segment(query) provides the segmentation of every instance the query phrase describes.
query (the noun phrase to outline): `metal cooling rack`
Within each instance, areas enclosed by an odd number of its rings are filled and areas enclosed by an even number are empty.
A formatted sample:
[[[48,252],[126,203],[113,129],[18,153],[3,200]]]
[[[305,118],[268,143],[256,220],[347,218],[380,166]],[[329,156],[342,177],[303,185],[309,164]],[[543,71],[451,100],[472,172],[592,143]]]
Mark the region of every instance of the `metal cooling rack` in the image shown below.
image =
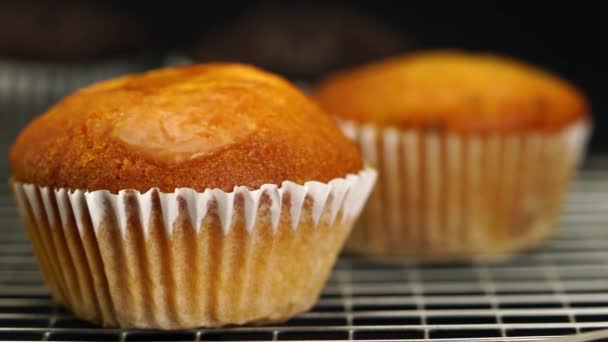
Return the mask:
[[[534,340],[552,336],[578,333],[608,327],[608,157],[589,159],[571,190],[561,222],[560,234],[542,250],[528,252],[502,265],[470,264],[446,265],[419,265],[405,260],[377,261],[342,256],[316,307],[284,324],[270,326],[191,330],[176,332],[156,332],[99,328],[75,318],[62,308],[54,305],[44,285],[6,185],[0,188],[0,340],[156,341],[261,340],[455,340],[471,339],[481,341]]]

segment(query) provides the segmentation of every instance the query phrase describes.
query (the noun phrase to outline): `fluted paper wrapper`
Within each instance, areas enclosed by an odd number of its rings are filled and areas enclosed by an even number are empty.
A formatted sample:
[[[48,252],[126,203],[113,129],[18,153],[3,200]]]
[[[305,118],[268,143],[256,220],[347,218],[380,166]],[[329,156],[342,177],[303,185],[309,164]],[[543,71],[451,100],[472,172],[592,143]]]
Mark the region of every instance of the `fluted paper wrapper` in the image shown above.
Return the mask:
[[[13,190],[34,247],[42,272],[54,299],[69,308],[80,318],[107,326],[168,329],[278,321],[284,320],[312,306],[319,295],[337,255],[375,182],[375,170],[366,169],[357,174],[335,179],[327,183],[309,182],[302,185],[284,181],[281,186],[265,185],[253,191],[237,186],[231,193],[212,188],[200,193],[191,189],[181,188],[172,193],[163,193],[156,189],[143,193],[133,190],[123,190],[116,195],[104,190],[90,192],[81,190],[55,189],[13,182]]]
[[[552,233],[559,214],[563,196],[573,172],[582,159],[590,130],[590,122],[582,120],[557,133],[533,133],[473,136],[418,130],[402,130],[394,128],[378,128],[372,125],[341,121],[342,127],[346,134],[358,143],[367,162],[378,169],[378,182],[346,246],[348,251],[381,256],[402,255],[437,261],[465,259],[500,260],[520,249],[537,245]]]

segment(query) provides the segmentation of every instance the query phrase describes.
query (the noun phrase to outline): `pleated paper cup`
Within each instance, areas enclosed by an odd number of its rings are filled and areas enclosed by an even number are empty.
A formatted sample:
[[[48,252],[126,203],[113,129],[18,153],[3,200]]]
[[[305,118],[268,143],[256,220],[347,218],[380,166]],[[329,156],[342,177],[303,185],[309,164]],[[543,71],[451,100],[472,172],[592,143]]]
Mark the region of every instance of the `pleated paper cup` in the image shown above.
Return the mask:
[[[31,184],[12,182],[14,193],[21,213],[25,221],[43,275],[54,299],[71,310],[80,318],[107,326],[170,329],[281,321],[310,308],[317,299],[338,254],[375,182],[376,172],[367,168],[357,174],[323,183],[313,181],[300,185],[287,181],[279,185],[265,185],[255,191],[237,186],[231,193],[212,188],[199,193],[192,189],[181,188],[172,193],[164,193],[156,189],[143,193],[133,190],[124,190],[115,195],[106,190],[92,191],[47,188]]]
[[[395,128],[380,128],[370,124],[360,124],[348,121],[340,122],[346,134],[358,143],[367,162],[378,169],[379,180],[347,244],[347,251],[380,256],[400,255],[442,261],[465,259],[500,260],[521,249],[538,245],[552,233],[559,214],[563,196],[573,172],[582,159],[591,128],[590,121],[582,120],[556,133],[529,133],[476,136],[418,130],[403,130]]]

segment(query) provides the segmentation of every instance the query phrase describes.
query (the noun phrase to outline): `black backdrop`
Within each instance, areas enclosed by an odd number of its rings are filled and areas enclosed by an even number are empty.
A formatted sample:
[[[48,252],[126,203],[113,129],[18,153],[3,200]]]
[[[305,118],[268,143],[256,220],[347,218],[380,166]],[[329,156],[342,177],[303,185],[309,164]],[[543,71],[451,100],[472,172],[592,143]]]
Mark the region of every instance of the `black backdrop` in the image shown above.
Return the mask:
[[[596,126],[592,144],[594,150],[608,152],[608,136],[602,132],[608,131],[608,95],[606,57],[603,46],[608,40],[606,11],[602,9],[601,1],[574,2],[564,5],[547,2],[530,4],[513,2],[421,1],[348,1],[325,0],[321,2],[310,1],[280,2],[301,6],[330,6],[364,12],[387,24],[405,37],[413,36],[421,48],[460,48],[504,53],[544,67],[557,73],[576,84],[590,97]],[[193,39],[229,22],[237,16],[253,10],[262,5],[268,6],[269,1],[188,1],[184,0],[157,2],[139,0],[121,1],[117,0],[99,1],[146,18],[157,30],[157,48],[170,49],[186,47]]]
[[[336,6],[363,11],[374,16],[405,36],[414,36],[422,48],[459,48],[504,53],[544,67],[561,75],[581,88],[591,99],[595,125],[592,147],[595,151],[608,151],[608,137],[603,132],[608,130],[608,74],[606,66],[608,56],[604,51],[603,45],[608,43],[607,14],[600,2],[573,2],[564,5],[548,2],[535,2],[531,4],[511,2],[415,1],[327,1],[320,2],[298,2],[299,7],[305,4]],[[151,4],[135,1],[122,5],[150,16],[156,22],[162,24],[166,44],[173,46],[181,44],[194,36],[224,23],[234,17],[252,10],[261,4],[267,5],[268,1],[224,1],[218,2],[182,1]]]

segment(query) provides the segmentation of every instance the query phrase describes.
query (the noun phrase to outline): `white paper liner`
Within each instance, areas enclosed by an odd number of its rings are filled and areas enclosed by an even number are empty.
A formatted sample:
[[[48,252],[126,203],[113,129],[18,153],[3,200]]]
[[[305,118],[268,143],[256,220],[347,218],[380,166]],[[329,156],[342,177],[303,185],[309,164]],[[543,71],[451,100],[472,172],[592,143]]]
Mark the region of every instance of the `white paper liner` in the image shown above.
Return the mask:
[[[171,193],[163,193],[156,189],[143,193],[133,190],[124,190],[115,195],[106,190],[92,191],[57,189],[13,182],[13,191],[30,236],[44,277],[55,300],[71,309],[78,317],[108,326],[171,329],[285,320],[313,305],[354,222],[361,210],[375,182],[376,170],[366,169],[357,174],[335,179],[327,183],[311,182],[300,185],[286,181],[281,186],[265,185],[255,191],[237,186],[231,193],[212,188],[202,192],[181,188]]]
[[[189,188],[178,188],[172,193],[164,193],[155,188],[143,193],[136,190],[121,190],[116,195],[107,190],[88,191],[82,190],[71,190],[64,188],[55,189],[17,182],[13,182],[21,208],[27,202],[31,205],[37,221],[44,215],[53,216],[52,202],[56,202],[61,216],[61,221],[65,223],[70,210],[74,211],[78,228],[84,227],[81,211],[83,200],[87,207],[95,232],[98,233],[102,221],[109,211],[114,211],[120,231],[125,234],[127,223],[127,198],[134,198],[137,203],[140,218],[146,237],[149,231],[151,213],[154,202],[152,198],[153,194],[158,193],[166,229],[170,234],[180,212],[179,198],[185,200],[187,211],[190,221],[198,232],[212,202],[216,203],[223,231],[226,235],[230,229],[234,213],[235,198],[241,195],[244,201],[245,225],[249,233],[253,229],[262,195],[267,195],[270,199],[270,208],[273,231],[277,230],[284,197],[289,196],[290,202],[289,210],[292,228],[297,229],[305,198],[309,196],[312,201],[312,216],[314,223],[318,224],[327,201],[331,197],[329,224],[333,224],[340,210],[342,222],[358,216],[375,182],[376,170],[366,168],[357,175],[350,174],[343,178],[336,178],[327,183],[311,181],[301,185],[285,180],[281,186],[266,184],[255,190],[249,190],[244,186],[235,186],[233,192],[226,192],[220,189],[207,189],[201,193]],[[38,193],[42,197],[44,209],[39,207],[37,199]]]
[[[473,136],[417,130],[403,130],[392,127],[379,128],[371,124],[360,124],[349,121],[339,121],[345,134],[358,143],[367,162],[378,168],[379,180],[346,247],[355,252],[379,255],[404,255],[443,260],[478,258],[488,259],[539,243],[552,232],[552,227],[558,215],[562,197],[572,172],[582,161],[591,129],[590,121],[581,120],[559,132],[550,134],[532,133]]]

